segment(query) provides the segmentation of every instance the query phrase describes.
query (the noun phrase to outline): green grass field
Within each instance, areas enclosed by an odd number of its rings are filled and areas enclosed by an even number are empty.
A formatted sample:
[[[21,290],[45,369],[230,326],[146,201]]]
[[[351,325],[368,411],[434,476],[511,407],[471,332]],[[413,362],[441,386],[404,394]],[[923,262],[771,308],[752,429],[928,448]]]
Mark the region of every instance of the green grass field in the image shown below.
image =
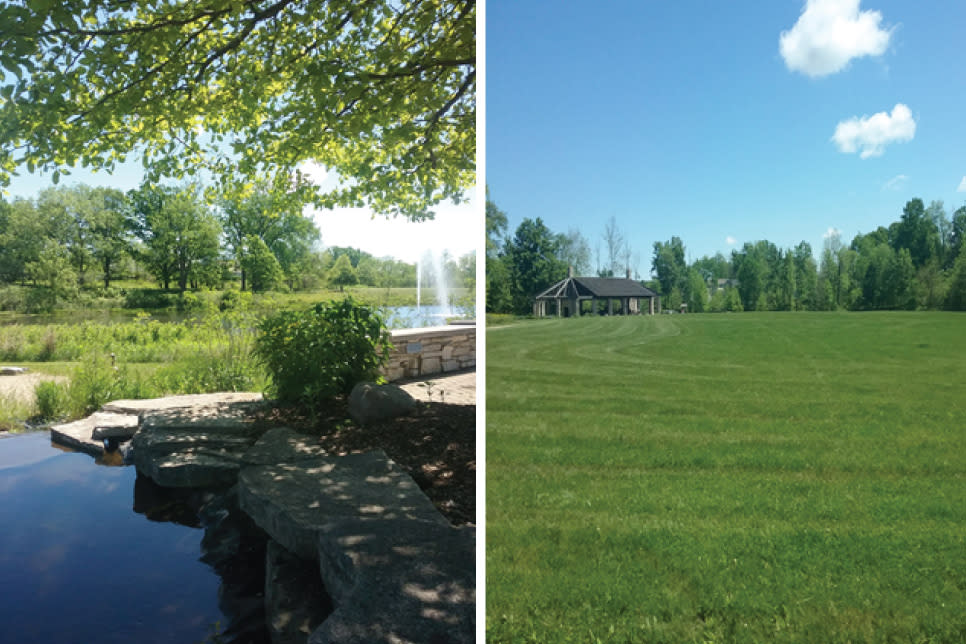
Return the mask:
[[[924,313],[840,314],[748,314],[735,314],[528,321],[487,332],[486,445],[486,630],[488,642],[966,642],[966,315]]]

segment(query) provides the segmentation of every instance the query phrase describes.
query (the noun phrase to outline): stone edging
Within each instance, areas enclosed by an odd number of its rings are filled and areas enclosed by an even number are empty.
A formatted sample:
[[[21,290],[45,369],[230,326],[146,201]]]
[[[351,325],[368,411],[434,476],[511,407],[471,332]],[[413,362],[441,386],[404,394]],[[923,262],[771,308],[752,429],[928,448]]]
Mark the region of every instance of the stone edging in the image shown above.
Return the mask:
[[[475,367],[476,361],[476,324],[462,324],[456,325],[395,330],[390,334],[394,347],[382,372],[388,381],[452,372]]]

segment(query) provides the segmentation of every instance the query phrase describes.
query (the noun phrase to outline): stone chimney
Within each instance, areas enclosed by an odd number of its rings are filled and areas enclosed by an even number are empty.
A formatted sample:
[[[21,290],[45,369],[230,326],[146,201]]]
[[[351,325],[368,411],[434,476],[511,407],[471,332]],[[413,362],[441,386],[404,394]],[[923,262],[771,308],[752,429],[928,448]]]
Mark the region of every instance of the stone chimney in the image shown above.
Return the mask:
[[[632,276],[631,274],[631,270],[632,269],[628,268],[626,270],[626,277],[629,281],[630,280]]]
[[[568,278],[573,278],[574,276],[574,270],[573,265],[569,265],[568,268]]]

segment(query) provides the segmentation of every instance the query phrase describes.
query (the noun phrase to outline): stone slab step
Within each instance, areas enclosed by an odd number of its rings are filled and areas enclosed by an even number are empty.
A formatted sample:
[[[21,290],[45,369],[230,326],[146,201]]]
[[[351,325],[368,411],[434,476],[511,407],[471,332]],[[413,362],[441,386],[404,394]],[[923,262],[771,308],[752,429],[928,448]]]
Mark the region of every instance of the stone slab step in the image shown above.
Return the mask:
[[[94,427],[92,433],[92,439],[102,441],[105,439],[113,439],[122,441],[131,439],[138,429],[138,416],[129,414],[112,414],[117,420],[112,420],[97,422]]]
[[[97,457],[104,454],[104,441],[93,438],[94,428],[101,426],[105,427],[125,425],[132,422],[137,423],[137,416],[108,412],[96,412],[86,418],[69,423],[51,426],[51,440],[64,446],[79,450]]]
[[[294,554],[306,560],[318,561],[318,535],[327,525],[347,518],[418,519],[442,525],[449,525],[407,473],[380,450],[370,452],[319,458],[295,463],[244,467],[239,474],[239,504],[261,528]]]
[[[228,392],[224,393],[180,395],[152,399],[134,400],[118,400],[103,405],[102,410],[118,413],[141,414],[182,408],[201,407],[217,407],[228,405],[263,403],[263,397],[261,393],[247,392]]]
[[[243,459],[246,465],[271,465],[314,459],[328,455],[326,451],[318,443],[318,439],[295,431],[285,427],[278,427],[269,430],[258,439],[255,443],[246,453]]]
[[[476,586],[475,565],[475,528],[457,528],[416,520],[349,519],[328,525],[319,535],[320,572],[326,588],[338,607],[308,639],[311,644],[411,643],[440,642],[467,644],[475,641]]]
[[[475,639],[475,528],[452,528],[408,475],[380,450],[280,464],[242,467],[238,480],[239,505],[262,529],[294,555],[307,561],[318,561],[321,578],[337,609],[313,632],[308,641],[315,644],[435,642],[470,643]]]

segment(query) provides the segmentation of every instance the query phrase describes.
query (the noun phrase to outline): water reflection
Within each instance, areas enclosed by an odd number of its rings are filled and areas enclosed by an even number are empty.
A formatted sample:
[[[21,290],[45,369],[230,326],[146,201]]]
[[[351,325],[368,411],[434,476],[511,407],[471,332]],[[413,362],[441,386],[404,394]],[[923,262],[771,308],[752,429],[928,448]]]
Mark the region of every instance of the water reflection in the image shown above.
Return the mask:
[[[210,640],[240,644],[260,644],[270,641],[264,626],[264,581],[265,537],[240,510],[231,490],[199,491],[166,490],[138,475],[133,467],[96,467],[87,455],[59,452],[51,448],[46,432],[0,439],[0,622],[0,642],[120,642],[177,643]]]

